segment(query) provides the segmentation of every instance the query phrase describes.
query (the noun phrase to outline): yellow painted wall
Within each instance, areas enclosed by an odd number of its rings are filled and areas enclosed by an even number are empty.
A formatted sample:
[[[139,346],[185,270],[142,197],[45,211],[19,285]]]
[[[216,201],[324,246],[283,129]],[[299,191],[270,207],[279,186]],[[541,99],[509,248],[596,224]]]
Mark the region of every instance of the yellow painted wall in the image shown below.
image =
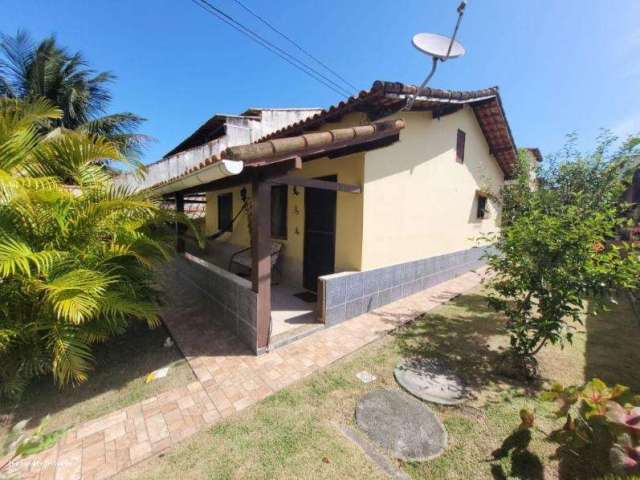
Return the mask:
[[[336,271],[361,269],[362,247],[362,194],[354,194],[337,192],[336,234]],[[287,240],[274,239],[284,245],[282,267],[285,282],[295,285],[302,285],[302,267],[304,247],[304,188],[298,187],[296,196],[291,185],[288,189],[288,199]],[[363,181],[363,168],[364,154],[360,153],[336,159],[323,158],[303,163],[303,170],[291,174],[310,178],[337,175],[337,182],[362,185]],[[207,236],[217,232],[218,227],[217,196],[227,192],[233,192],[233,211],[234,217],[241,207],[240,186],[236,188],[207,193],[206,226]],[[246,215],[244,212],[235,222],[233,232],[224,235],[219,239],[243,247],[250,245],[250,238]],[[248,195],[251,195],[251,186],[246,184]]]
[[[362,224],[363,199],[362,194],[356,194],[337,192],[336,224],[336,246],[335,261],[336,271],[353,270],[360,270],[362,254]],[[289,187],[289,194],[288,239],[285,246],[285,272],[288,277],[297,283],[302,283],[302,265],[304,249],[304,188],[298,188],[299,196],[293,195],[293,187]],[[337,182],[344,183],[362,185],[363,181],[363,154],[357,154],[337,159],[323,158],[304,163],[302,171],[295,174],[309,178],[337,175]]]
[[[401,132],[400,141],[388,147],[367,152],[365,156],[364,181],[364,211],[362,269],[366,270],[471,248],[475,243],[473,239],[483,232],[495,231],[499,224],[499,206],[494,202],[488,201],[490,214],[488,219],[476,220],[477,190],[489,190],[495,193],[503,182],[504,174],[489,152],[489,148],[471,109],[465,107],[457,113],[433,120],[430,112],[401,112],[389,118],[404,118],[407,126]],[[457,163],[455,151],[458,127],[467,133],[464,163]]]
[[[336,271],[366,270],[471,248],[475,243],[474,238],[484,232],[495,231],[499,223],[499,206],[492,201],[488,202],[490,214],[488,219],[478,220],[476,216],[478,190],[488,190],[495,193],[503,183],[503,172],[489,152],[489,148],[471,109],[466,107],[457,113],[433,120],[430,112],[401,112],[389,118],[404,118],[407,126],[401,132],[399,141],[387,147],[336,159],[323,158],[303,163],[303,169],[294,174],[311,178],[337,174],[339,182],[365,186],[361,195],[338,192],[336,228]],[[287,240],[280,240],[284,245],[282,265],[286,283],[301,285],[304,238],[304,188],[298,188],[297,196],[289,186]],[[217,231],[217,194],[232,191],[234,216],[241,206],[240,187],[207,194],[206,230],[209,235]],[[220,239],[244,247],[250,244],[246,215],[242,214],[236,222],[233,233],[224,235]],[[346,116],[341,122],[324,125],[323,130],[368,123],[364,114],[357,113]],[[456,135],[458,127],[466,132],[465,161],[461,164],[455,160]],[[249,196],[252,189],[246,185]]]
[[[237,187],[232,189],[225,189],[207,193],[206,198],[207,202],[206,206],[205,225],[206,235],[212,235],[218,231],[218,196],[230,192],[233,194],[232,200],[233,216],[234,218],[242,206],[240,191],[242,187]],[[219,238],[220,241],[225,241],[243,247],[250,245],[250,237],[246,215],[244,212],[234,223],[232,232],[226,233]],[[247,190],[249,197],[251,193],[251,184],[244,185]]]

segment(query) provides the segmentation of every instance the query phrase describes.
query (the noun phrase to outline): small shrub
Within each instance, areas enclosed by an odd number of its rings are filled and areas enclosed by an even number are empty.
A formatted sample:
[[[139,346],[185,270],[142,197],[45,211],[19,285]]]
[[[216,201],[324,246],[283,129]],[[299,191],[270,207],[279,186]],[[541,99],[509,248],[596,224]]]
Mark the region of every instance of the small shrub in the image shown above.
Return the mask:
[[[595,312],[610,303],[621,289],[632,290],[637,287],[640,276],[640,258],[631,243],[613,241],[618,231],[630,222],[625,216],[627,207],[622,200],[626,185],[628,156],[637,150],[638,143],[630,140],[618,152],[608,153],[614,139],[606,137],[593,153],[585,156],[568,147],[564,156],[551,163],[535,185],[530,180],[530,170],[525,156],[521,158],[516,181],[505,186],[499,197],[503,205],[503,225],[500,232],[481,237],[482,241],[494,244],[496,250],[486,255],[487,264],[496,275],[491,282],[490,305],[506,316],[506,328],[510,336],[510,349],[520,367],[531,377],[537,374],[536,354],[548,343],[561,345],[572,340],[573,324],[580,324],[588,306]]]
[[[558,416],[566,418],[563,428],[552,435],[560,443],[576,451],[588,445],[595,443],[609,449],[609,459],[615,473],[622,475],[640,474],[640,396],[632,393],[627,386],[619,385],[610,387],[598,379],[594,379],[583,385],[565,387],[555,383],[550,390],[541,394],[541,400],[558,402]]]

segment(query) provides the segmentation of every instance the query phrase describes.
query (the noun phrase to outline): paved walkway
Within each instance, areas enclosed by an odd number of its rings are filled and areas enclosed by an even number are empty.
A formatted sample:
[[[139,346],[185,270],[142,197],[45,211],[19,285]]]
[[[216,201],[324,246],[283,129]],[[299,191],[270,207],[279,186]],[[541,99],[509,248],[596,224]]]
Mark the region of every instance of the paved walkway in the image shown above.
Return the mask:
[[[166,313],[165,322],[195,372],[197,380],[185,387],[174,389],[81,425],[67,432],[56,446],[40,454],[15,462],[11,467],[25,479],[105,479],[172,446],[203,428],[244,409],[273,393],[376,340],[394,328],[478,285],[481,277],[472,272],[330,328],[322,330],[257,358],[238,340],[226,331],[211,325],[189,305],[174,304]]]

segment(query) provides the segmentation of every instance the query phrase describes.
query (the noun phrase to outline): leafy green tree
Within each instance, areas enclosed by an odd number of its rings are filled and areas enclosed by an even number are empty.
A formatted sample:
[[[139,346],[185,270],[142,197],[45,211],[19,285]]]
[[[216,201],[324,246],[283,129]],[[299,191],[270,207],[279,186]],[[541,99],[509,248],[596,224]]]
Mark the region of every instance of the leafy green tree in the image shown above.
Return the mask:
[[[134,193],[115,184],[100,163],[103,158],[121,159],[122,155],[112,140],[78,131],[62,130],[53,135],[43,135],[40,128],[42,124],[60,120],[65,114],[45,99],[28,101],[0,98],[0,394],[17,395],[34,375],[52,373],[58,384],[83,382],[92,368],[91,345],[124,332],[132,319],[139,319],[154,327],[158,322],[159,295],[154,284],[153,266],[169,255],[169,229],[165,226],[168,213],[161,208],[159,201],[142,192]]]
[[[59,45],[53,35],[35,44],[26,32],[19,30],[15,36],[0,34],[0,96],[23,99],[46,98],[61,110],[61,115],[41,123],[40,127],[49,129],[61,127],[104,136],[117,145],[120,150],[130,157],[135,157],[149,138],[135,132],[145,119],[130,112],[117,113],[105,115],[112,97],[107,86],[116,78],[109,72],[97,72],[88,67],[88,63],[79,52],[72,53]]]
[[[637,142],[630,138],[619,151],[611,152],[615,138],[604,136],[593,153],[584,155],[575,150],[575,138],[568,143],[564,151],[553,159],[534,184],[529,177],[530,167],[522,154],[515,181],[505,186],[499,196],[503,204],[503,227],[500,232],[482,238],[495,244],[495,251],[487,255],[488,264],[495,274],[491,284],[490,304],[507,318],[506,328],[510,334],[511,350],[515,358],[530,375],[536,374],[535,356],[545,344],[571,341],[574,322],[581,323],[587,304],[595,310],[614,300],[618,290],[636,288],[640,279],[640,259],[629,243],[615,241],[616,233],[628,222],[623,213],[627,207],[621,200],[626,187],[627,159],[637,149]]]

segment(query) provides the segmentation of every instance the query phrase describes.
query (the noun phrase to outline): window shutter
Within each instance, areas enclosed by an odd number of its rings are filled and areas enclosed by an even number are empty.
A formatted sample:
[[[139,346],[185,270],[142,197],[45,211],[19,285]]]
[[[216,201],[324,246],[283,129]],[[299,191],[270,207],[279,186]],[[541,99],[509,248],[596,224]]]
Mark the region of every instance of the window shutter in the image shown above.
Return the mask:
[[[271,192],[271,237],[278,239],[287,239],[287,213],[288,191],[288,185],[277,185],[272,187]]]
[[[222,231],[231,232],[233,229],[233,212],[232,193],[227,193],[223,194],[218,194],[218,231]]]
[[[460,163],[464,163],[465,143],[466,135],[464,131],[458,129],[457,133],[456,150],[456,161]]]

